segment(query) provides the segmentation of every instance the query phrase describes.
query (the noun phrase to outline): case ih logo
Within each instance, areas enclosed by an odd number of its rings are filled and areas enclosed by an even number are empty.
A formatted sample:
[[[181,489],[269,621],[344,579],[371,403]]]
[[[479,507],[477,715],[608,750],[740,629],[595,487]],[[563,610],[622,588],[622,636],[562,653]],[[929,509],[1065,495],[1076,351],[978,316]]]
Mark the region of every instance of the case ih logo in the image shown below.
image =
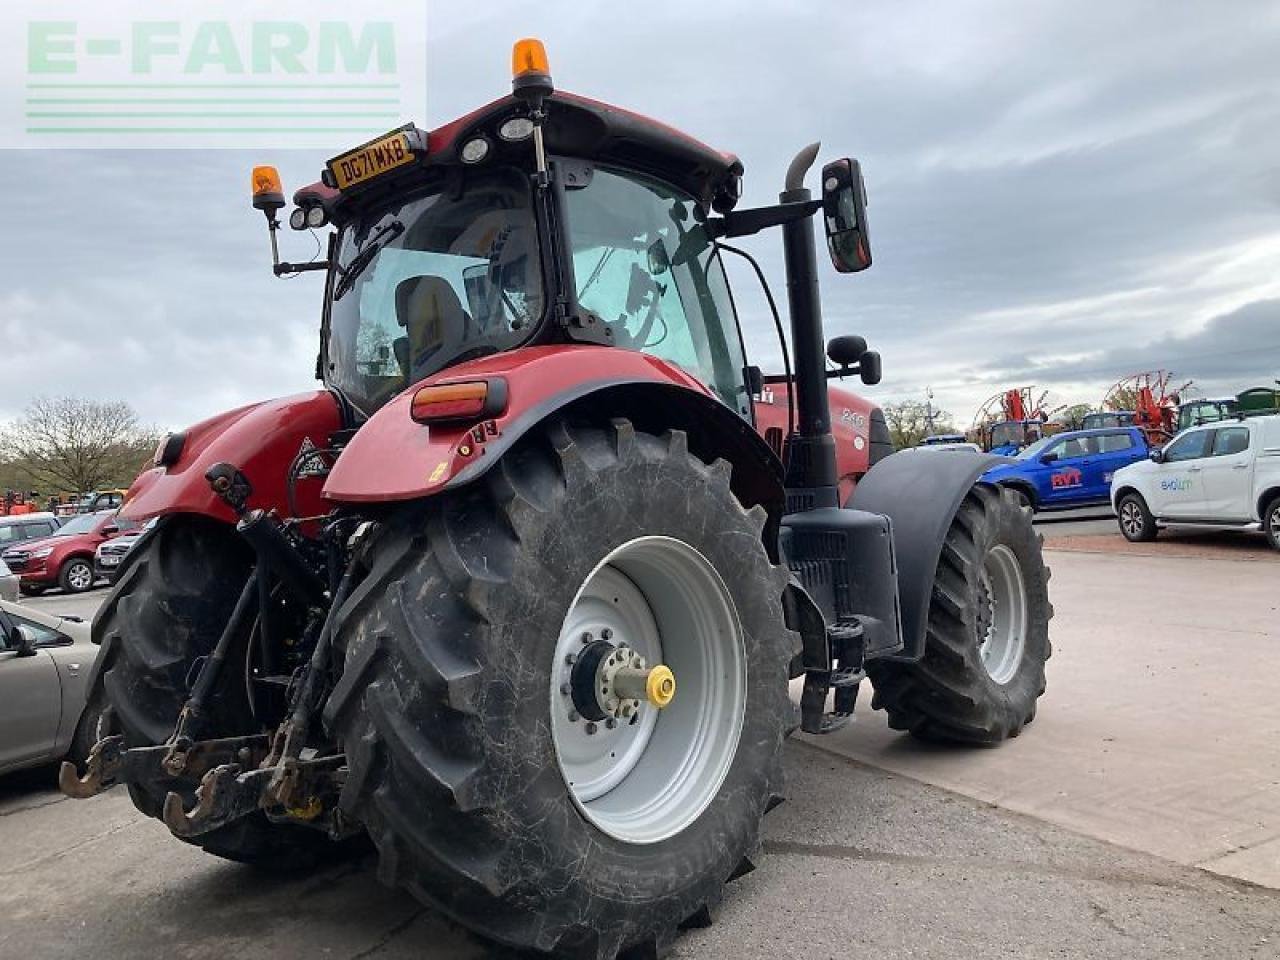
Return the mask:
[[[122,0],[97,7],[75,0],[21,0],[7,8],[11,27],[0,40],[0,77],[4,76],[0,146],[12,148],[85,147],[235,147],[340,149],[410,120],[425,120],[425,0],[365,0],[357,5],[326,0],[278,0],[270,5],[244,0]]]
[[[1082,475],[1081,471],[1075,468],[1066,468],[1051,475],[1051,484],[1054,489],[1066,489],[1078,487],[1082,486]]]

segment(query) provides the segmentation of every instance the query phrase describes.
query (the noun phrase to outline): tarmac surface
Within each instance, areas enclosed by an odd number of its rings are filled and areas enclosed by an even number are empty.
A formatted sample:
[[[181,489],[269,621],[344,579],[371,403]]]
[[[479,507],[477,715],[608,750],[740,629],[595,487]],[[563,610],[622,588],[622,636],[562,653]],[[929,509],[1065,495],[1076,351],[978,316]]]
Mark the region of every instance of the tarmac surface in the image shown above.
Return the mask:
[[[1017,739],[996,749],[940,750],[891,732],[862,696],[855,725],[834,735],[788,743],[789,801],[769,816],[760,869],[732,885],[716,925],[680,936],[674,956],[694,958],[1114,958],[1280,958],[1280,730],[1274,679],[1280,667],[1279,555],[1257,539],[1234,534],[1161,534],[1162,556],[1133,554],[1105,512],[1041,517],[1056,609],[1048,689],[1035,722]],[[68,801],[55,791],[49,768],[0,778],[0,957],[346,958],[461,958],[502,956],[403,894],[379,886],[368,858],[297,876],[270,874],[217,860],[171,838],[163,826],[138,814],[120,789],[87,801]],[[76,597],[46,596],[31,605],[89,617],[107,591]],[[1197,555],[1179,555],[1189,541]]]

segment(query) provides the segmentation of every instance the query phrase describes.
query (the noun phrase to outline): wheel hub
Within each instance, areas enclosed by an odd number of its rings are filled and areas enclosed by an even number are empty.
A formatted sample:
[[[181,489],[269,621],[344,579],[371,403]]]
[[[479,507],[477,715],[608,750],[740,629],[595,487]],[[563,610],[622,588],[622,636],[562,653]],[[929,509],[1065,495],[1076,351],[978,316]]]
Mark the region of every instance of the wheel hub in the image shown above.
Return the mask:
[[[643,655],[625,644],[616,645],[605,639],[594,639],[588,633],[584,638],[586,645],[573,663],[569,683],[569,693],[578,714],[589,721],[632,721],[645,701],[657,709],[665,708],[675,696],[675,681],[670,669],[662,665],[649,668]]]

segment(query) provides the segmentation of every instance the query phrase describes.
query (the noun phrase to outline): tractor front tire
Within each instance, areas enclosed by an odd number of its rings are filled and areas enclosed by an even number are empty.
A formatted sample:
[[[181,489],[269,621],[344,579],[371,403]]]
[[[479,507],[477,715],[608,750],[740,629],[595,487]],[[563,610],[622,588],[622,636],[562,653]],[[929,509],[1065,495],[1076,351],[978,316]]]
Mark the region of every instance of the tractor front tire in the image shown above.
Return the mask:
[[[979,483],[967,494],[951,524],[939,558],[928,614],[924,656],[918,663],[869,662],[867,671],[875,691],[872,706],[888,711],[889,726],[925,740],[991,745],[1017,735],[1035,716],[1037,700],[1045,690],[1045,666],[1051,650],[1047,627],[1053,611],[1048,596],[1049,572],[1042,559],[1041,539],[1032,526],[1032,512],[1013,491]]]
[[[785,626],[781,603],[787,573],[771,563],[762,540],[765,510],[746,510],[731,492],[729,463],[705,463],[688,452],[684,433],[650,436],[619,420],[606,427],[550,425],[508,452],[480,482],[391,514],[368,547],[368,575],[340,613],[334,636],[345,653],[345,672],[325,708],[325,720],[343,745],[351,772],[340,804],[367,827],[380,853],[380,875],[479,933],[508,946],[586,960],[659,955],[681,927],[709,923],[725,883],[751,867],[763,816],[781,787],[780,751],[793,711],[787,693],[788,666],[798,642]],[[676,698],[662,711],[642,701],[634,719],[588,720],[575,707],[578,657],[605,640],[665,662],[675,672]]]
[[[114,722],[130,747],[159,745],[169,739],[187,695],[195,661],[211,653],[252,568],[252,553],[228,525],[203,518],[180,516],[166,519],[127,555],[116,583],[94,621],[93,634],[102,644],[101,692],[91,691],[91,703],[104,693]],[[274,825],[260,812],[201,835],[183,839],[225,859],[281,869],[305,868],[332,854],[336,846],[318,831],[291,825]],[[211,738],[262,733],[248,706],[242,646],[228,661],[210,702],[211,716],[203,734]],[[198,779],[128,784],[133,804],[146,815],[161,819],[165,797],[171,789],[183,795],[186,807],[192,807]]]

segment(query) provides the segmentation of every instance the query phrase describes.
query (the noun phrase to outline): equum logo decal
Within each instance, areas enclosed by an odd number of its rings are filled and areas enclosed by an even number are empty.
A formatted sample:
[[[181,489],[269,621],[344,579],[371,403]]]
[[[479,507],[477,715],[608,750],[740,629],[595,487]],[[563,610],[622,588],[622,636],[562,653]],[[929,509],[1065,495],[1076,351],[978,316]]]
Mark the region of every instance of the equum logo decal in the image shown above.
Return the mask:
[[[425,121],[426,0],[369,0],[341,6],[331,0],[277,0],[268,6],[236,0],[116,0],[96,8],[79,0],[17,0],[5,9],[16,29],[0,45],[6,55],[0,59],[0,146],[12,148],[83,147],[256,148],[308,147],[335,151],[410,120]]]
[[[1170,478],[1161,480],[1160,487],[1162,491],[1171,492],[1183,492],[1191,489],[1193,485],[1192,479],[1186,478]]]

